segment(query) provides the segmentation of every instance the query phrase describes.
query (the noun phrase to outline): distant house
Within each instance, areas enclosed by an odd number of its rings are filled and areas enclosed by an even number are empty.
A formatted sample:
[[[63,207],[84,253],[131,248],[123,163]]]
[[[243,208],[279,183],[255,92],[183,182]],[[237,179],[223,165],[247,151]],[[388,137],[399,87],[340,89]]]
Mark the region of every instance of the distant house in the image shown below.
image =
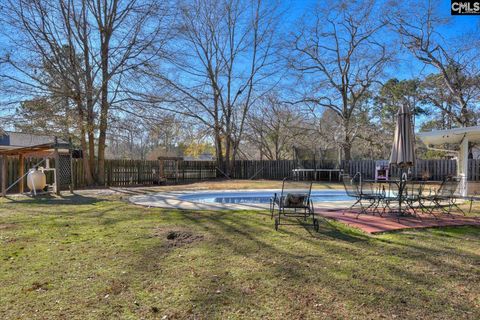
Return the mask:
[[[183,155],[182,151],[177,147],[172,147],[166,148],[162,146],[159,146],[147,153],[146,158],[148,160],[156,160],[160,157],[182,157]]]
[[[188,156],[184,156],[184,160],[189,161],[213,161],[215,160],[215,156],[211,153],[203,153],[198,156],[199,157]]]

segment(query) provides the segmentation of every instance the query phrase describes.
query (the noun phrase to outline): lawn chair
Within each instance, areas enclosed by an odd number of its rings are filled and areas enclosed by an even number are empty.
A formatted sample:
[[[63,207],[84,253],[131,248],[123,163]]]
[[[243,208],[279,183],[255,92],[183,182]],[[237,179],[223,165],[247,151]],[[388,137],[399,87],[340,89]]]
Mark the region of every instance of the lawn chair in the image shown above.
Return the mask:
[[[289,188],[291,180],[284,178],[282,184],[282,189],[280,194],[275,193],[270,202],[271,217],[274,217],[276,211],[277,213],[275,219],[275,230],[278,230],[280,225],[287,225],[302,224],[312,225],[317,233],[319,229],[319,223],[315,216],[313,204],[311,197],[312,182],[304,182],[305,188],[298,188],[299,182],[295,182],[295,187]],[[287,218],[302,218],[304,222],[296,223],[282,222]],[[307,224],[306,222],[311,215],[312,219],[312,224]],[[292,221],[289,219],[285,221]]]
[[[468,200],[470,203],[468,212],[470,215],[471,211],[472,213],[473,205],[474,200],[475,202],[480,201],[480,196],[479,198],[478,192],[474,192],[473,195],[467,197],[463,197],[464,200]]]

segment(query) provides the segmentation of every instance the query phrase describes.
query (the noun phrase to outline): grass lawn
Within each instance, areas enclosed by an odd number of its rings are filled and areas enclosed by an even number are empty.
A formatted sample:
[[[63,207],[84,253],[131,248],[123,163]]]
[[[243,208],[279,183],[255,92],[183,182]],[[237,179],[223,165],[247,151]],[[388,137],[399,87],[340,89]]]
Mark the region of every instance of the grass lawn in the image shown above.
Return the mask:
[[[298,319],[317,318],[340,319],[404,318],[417,319],[480,319],[480,228],[462,227],[408,231],[372,236],[333,222],[322,222],[319,234],[300,226],[282,226],[279,232],[274,231],[273,224],[266,212],[208,212],[180,211],[138,207],[130,204],[120,194],[101,195],[85,192],[78,195],[47,199],[16,198],[12,200],[0,199],[0,319],[182,319],[187,318],[206,319],[245,318]]]

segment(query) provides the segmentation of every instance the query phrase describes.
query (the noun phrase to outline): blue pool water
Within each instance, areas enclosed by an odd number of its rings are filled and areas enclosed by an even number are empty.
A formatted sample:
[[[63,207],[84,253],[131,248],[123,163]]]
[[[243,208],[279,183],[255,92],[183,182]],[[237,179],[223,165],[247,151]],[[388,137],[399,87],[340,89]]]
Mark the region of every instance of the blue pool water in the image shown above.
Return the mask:
[[[248,191],[238,192],[234,191],[224,192],[204,192],[179,196],[179,198],[183,200],[204,203],[230,203],[234,204],[245,203],[269,203],[271,198],[276,191],[261,191]],[[339,201],[352,200],[343,191],[331,190],[312,190],[311,197],[314,202],[324,202]],[[301,193],[297,190],[291,190],[292,193]],[[278,195],[281,191],[277,191]]]

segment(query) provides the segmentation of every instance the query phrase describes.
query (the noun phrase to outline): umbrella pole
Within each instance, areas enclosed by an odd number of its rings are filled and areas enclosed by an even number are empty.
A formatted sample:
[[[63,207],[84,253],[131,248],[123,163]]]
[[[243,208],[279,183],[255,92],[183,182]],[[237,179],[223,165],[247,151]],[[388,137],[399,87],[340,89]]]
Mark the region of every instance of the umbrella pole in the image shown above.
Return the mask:
[[[400,215],[404,215],[402,210],[403,192],[406,186],[407,179],[406,174],[405,168],[402,167],[401,170],[400,182],[399,189],[399,213]],[[404,178],[404,174],[405,176],[405,181]]]
[[[402,205],[403,187],[403,167],[400,172],[401,174],[400,178],[399,191],[399,215],[402,215]]]
[[[404,170],[402,167],[400,178],[400,201],[399,208],[400,212],[398,213],[402,216],[403,215],[402,208],[403,192],[403,174]]]

